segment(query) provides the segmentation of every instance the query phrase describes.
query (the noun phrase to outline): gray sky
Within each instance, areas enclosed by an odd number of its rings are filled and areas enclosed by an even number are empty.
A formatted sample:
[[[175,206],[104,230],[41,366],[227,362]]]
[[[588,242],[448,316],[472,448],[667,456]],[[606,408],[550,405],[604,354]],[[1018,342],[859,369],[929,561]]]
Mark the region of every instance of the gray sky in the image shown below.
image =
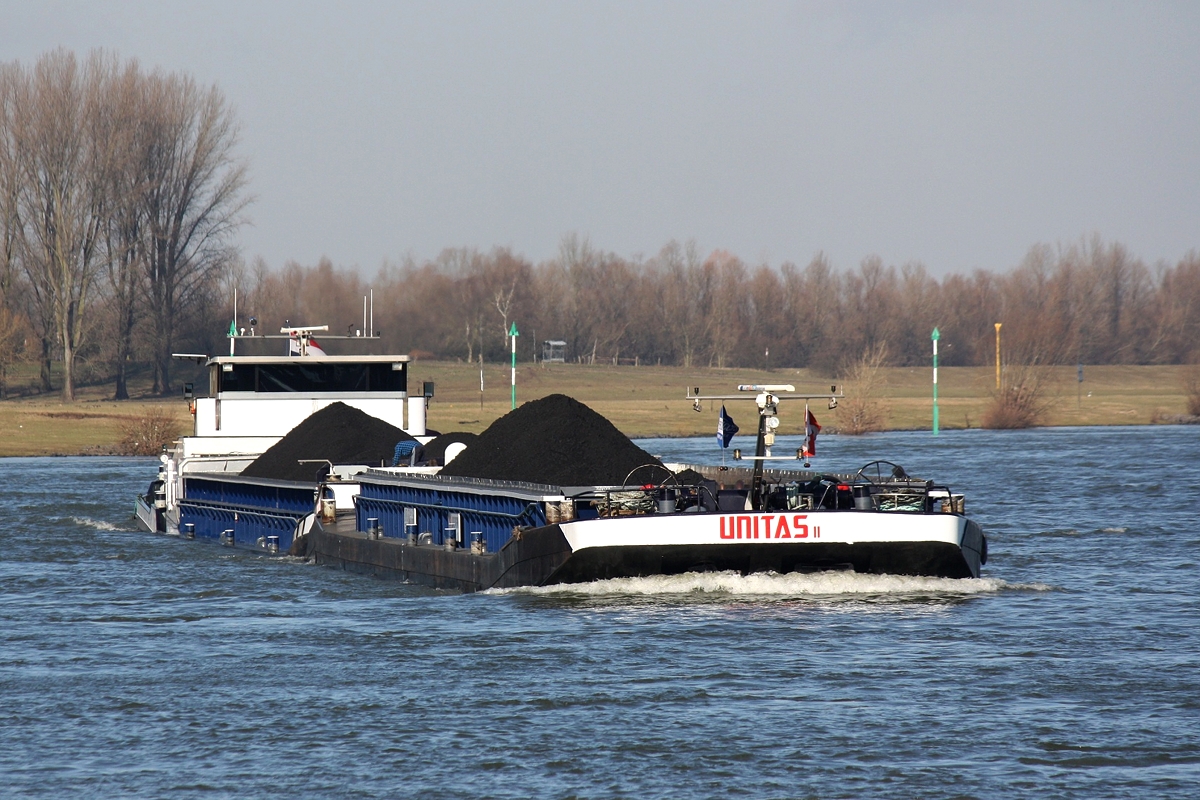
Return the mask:
[[[444,247],[504,245],[535,261],[554,256],[563,235],[574,231],[623,256],[652,255],[669,240],[694,238],[703,250],[726,248],[750,262],[805,262],[822,249],[843,270],[876,253],[891,265],[920,260],[933,273],[1010,269],[1035,242],[1072,243],[1093,232],[1124,243],[1147,262],[1178,259],[1200,242],[1200,3],[697,3],[520,3],[94,2],[0,0],[0,58],[28,62],[60,44],[81,54],[96,46],[220,86],[238,109],[255,201],[240,240],[247,260],[260,255],[274,268],[291,258],[310,265],[322,256],[370,275],[386,259],[434,257]]]

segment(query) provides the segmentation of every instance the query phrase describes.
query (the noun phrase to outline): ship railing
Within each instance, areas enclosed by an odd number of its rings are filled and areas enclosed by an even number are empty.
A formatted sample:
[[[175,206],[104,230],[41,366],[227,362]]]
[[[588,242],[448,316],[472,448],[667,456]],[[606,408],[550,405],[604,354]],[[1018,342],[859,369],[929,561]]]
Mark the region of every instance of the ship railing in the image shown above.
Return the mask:
[[[423,501],[410,498],[398,499],[360,496],[354,496],[356,527],[360,530],[366,530],[366,519],[376,516],[381,524],[382,535],[391,538],[407,538],[410,533],[416,536],[425,533],[431,534],[432,543],[444,545],[448,537],[454,535],[464,541],[469,534],[478,533],[487,552],[497,552],[511,537],[514,529],[545,525],[545,515],[540,502],[528,501],[517,512]],[[421,513],[411,523],[406,520],[405,510],[410,508]],[[457,515],[459,528],[454,528],[449,524],[451,515]]]
[[[670,480],[656,486],[616,486],[597,488],[571,496],[581,513],[581,517],[587,514],[582,510],[589,507],[598,517],[636,516],[657,513],[672,513],[709,505],[717,511],[720,491],[714,492],[709,486],[701,484],[685,484]]]
[[[852,485],[857,507],[867,507],[878,511],[923,512],[927,513],[939,510],[949,513],[957,512],[961,514],[962,502],[962,494],[953,494],[948,486],[934,484],[932,480],[904,479],[896,479],[882,482],[869,482]],[[869,498],[868,502],[860,506],[858,501]],[[934,506],[941,503],[940,509]]]
[[[601,498],[596,504],[597,511],[601,517],[639,515],[652,513],[655,509],[655,501],[657,490],[634,489],[630,490],[607,490],[602,493]]]
[[[239,504],[216,501],[189,499],[185,499],[180,502],[180,506],[199,507],[242,514],[293,520],[302,518],[313,511],[289,511],[285,509],[249,506]]]
[[[234,544],[253,543],[262,535],[281,535],[280,545],[285,549],[291,546],[291,539],[300,521],[311,512],[296,511],[291,513],[283,509],[250,507],[242,505],[212,501],[185,499],[180,502],[180,523],[191,522],[197,525],[196,532],[200,537],[216,539],[224,530],[234,530]]]
[[[426,503],[414,501],[385,499],[372,497],[366,498],[356,495],[353,499],[357,505],[360,501],[375,503],[397,507],[404,507],[408,506],[420,508],[434,509],[440,511],[467,513],[484,516],[517,520],[525,517],[530,511],[538,508],[538,503],[531,502],[519,513],[484,510],[476,508],[453,506],[435,503]]]
[[[816,494],[803,490],[806,484],[793,482],[771,484],[764,510],[866,510],[890,512],[929,513],[940,511],[948,513],[963,513],[963,495],[951,493],[950,487],[919,479],[895,479],[886,481],[860,482],[821,481],[823,491]],[[663,484],[655,487],[614,487],[596,488],[572,496],[583,518],[589,511],[599,517],[633,516],[657,513],[672,513],[707,506],[705,494],[712,490],[704,485]],[[718,489],[711,499],[712,510],[723,511],[741,510],[748,497],[748,489]]]

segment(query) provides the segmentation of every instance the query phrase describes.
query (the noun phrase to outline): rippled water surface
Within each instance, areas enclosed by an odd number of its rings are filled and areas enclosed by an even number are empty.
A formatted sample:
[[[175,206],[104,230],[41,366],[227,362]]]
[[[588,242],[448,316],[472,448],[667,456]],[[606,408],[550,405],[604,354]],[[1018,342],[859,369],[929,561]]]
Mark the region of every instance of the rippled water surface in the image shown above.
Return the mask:
[[[893,433],[857,438],[822,436],[816,468],[848,472],[881,457],[967,493],[967,510],[989,535],[991,559],[979,581],[827,574],[797,576],[709,574],[464,595],[445,594],[132,530],[132,494],[151,480],[155,462],[144,459],[2,459],[0,471],[9,511],[0,542],[0,793],[9,797],[1032,797],[1196,797],[1200,776],[1200,428],[1160,427],[993,432]],[[641,441],[648,450],[671,460],[719,461],[719,450],[707,439]]]

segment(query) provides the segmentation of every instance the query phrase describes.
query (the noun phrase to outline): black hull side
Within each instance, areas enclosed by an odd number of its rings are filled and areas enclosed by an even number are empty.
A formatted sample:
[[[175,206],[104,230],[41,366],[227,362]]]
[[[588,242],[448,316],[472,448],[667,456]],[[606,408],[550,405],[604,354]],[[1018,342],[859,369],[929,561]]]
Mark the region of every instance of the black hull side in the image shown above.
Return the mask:
[[[558,570],[546,579],[544,583],[572,583],[614,578],[639,577],[709,571],[733,571],[745,574],[764,572],[786,573],[831,570],[851,570],[862,573],[959,578],[974,577],[959,547],[940,542],[884,542],[855,544],[835,543],[749,543],[734,545],[696,545],[589,548],[576,553]]]
[[[412,545],[403,540],[392,538],[370,539],[363,533],[329,531],[318,523],[294,550],[320,564],[357,573],[406,581],[441,589],[470,592],[491,588],[507,588],[542,584],[571,557],[571,549],[557,525],[522,531],[498,553],[477,554],[461,549],[450,551],[438,546]]]
[[[523,531],[498,553],[477,555],[465,550],[448,551],[440,547],[410,544],[395,538],[370,539],[364,533],[327,530],[318,523],[294,550],[320,564],[358,573],[410,582],[442,589],[469,592],[485,589],[583,582],[603,579],[678,574],[697,571],[775,572],[782,573],[845,569],[863,573],[960,578],[976,577],[962,549],[951,544],[935,542],[819,543],[748,543],[733,545],[628,546],[586,549],[574,554],[557,524]]]

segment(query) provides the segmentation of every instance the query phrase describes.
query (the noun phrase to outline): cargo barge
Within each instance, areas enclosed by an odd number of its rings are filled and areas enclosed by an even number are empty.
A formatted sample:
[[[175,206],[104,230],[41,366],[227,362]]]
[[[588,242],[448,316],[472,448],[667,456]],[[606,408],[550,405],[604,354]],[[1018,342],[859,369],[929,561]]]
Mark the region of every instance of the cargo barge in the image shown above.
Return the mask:
[[[146,529],[268,553],[287,553],[340,569],[461,591],[703,571],[776,572],[835,570],[958,578],[978,577],[987,559],[987,541],[979,525],[966,517],[963,498],[947,487],[911,477],[891,462],[873,462],[852,475],[768,468],[768,462],[793,458],[771,455],[779,405],[788,397],[807,399],[819,395],[796,395],[792,386],[742,386],[739,393],[714,399],[754,399],[759,416],[753,466],[662,465],[623,438],[647,463],[607,482],[571,483],[458,476],[445,462],[488,446],[484,441],[447,451],[443,462],[421,466],[414,447],[397,443],[392,464],[326,462],[312,480],[279,480],[238,474],[273,444],[283,441],[290,420],[269,410],[274,401],[306,403],[319,414],[331,403],[387,399],[391,408],[409,409],[406,434],[426,444],[425,397],[407,398],[405,356],[301,358],[285,361],[233,355],[209,360],[213,397],[196,400],[196,435],[180,440],[164,454],[158,479],[137,502],[138,519]],[[292,369],[292,391],[277,390],[285,381],[264,382],[259,370]],[[243,420],[229,433],[239,402],[252,405],[259,426],[252,431]],[[537,420],[542,399],[513,412]],[[583,405],[562,397],[558,407],[576,407],[611,426]],[[339,390],[333,387],[335,374],[359,376]],[[321,373],[331,377],[315,391],[311,375]],[[241,382],[233,390],[223,378],[232,372]],[[361,398],[370,389],[395,396]],[[266,438],[264,428],[272,418],[279,420]],[[688,400],[712,399],[688,391]],[[294,377],[308,372],[308,384]]]
[[[353,513],[315,521],[293,550],[319,563],[357,572],[462,591],[704,571],[778,572],[834,570],[957,578],[977,577],[986,557],[986,541],[980,526],[952,509],[962,498],[922,480],[896,479],[874,483],[855,477],[779,471],[767,475],[774,492],[767,509],[746,510],[747,492],[706,479],[698,484],[648,487],[558,487],[508,482],[404,475],[372,470],[357,476],[360,490]],[[734,484],[752,479],[752,471],[688,466]]]

